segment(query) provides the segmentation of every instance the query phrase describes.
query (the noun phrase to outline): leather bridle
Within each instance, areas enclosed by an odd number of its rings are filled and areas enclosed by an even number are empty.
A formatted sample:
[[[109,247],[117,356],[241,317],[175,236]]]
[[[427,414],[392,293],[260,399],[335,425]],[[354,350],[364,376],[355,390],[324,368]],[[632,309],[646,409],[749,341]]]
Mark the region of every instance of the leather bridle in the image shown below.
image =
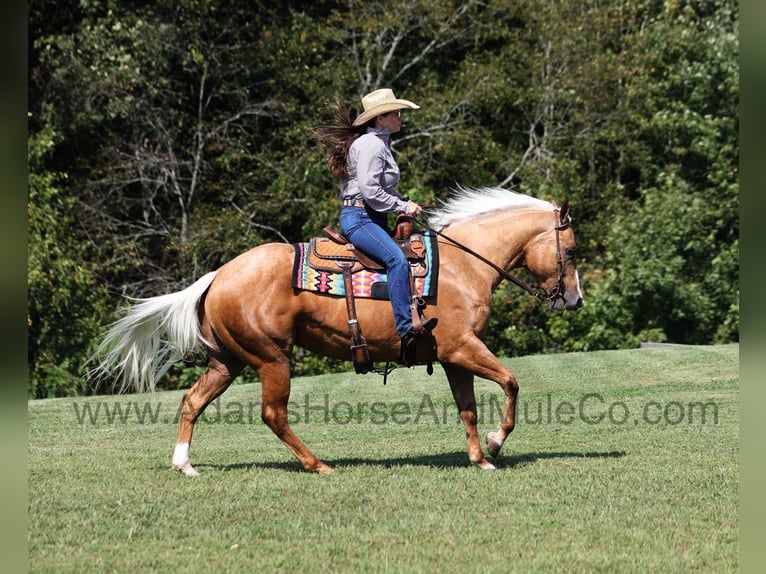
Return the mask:
[[[561,252],[560,241],[560,231],[567,229],[571,224],[571,218],[568,213],[565,219],[562,221],[560,215],[560,208],[554,208],[555,219],[554,226],[556,242],[556,250],[558,273],[558,279],[556,284],[549,294],[543,297],[538,296],[542,301],[549,301],[552,309],[559,298],[566,303],[564,293],[565,289],[563,277],[564,267],[564,263]]]
[[[550,303],[552,309],[558,299],[565,300],[564,293],[565,289],[564,282],[564,261],[561,253],[560,242],[560,232],[571,226],[571,218],[568,214],[562,221],[560,216],[561,208],[554,207],[554,227],[556,242],[556,250],[558,273],[557,283],[549,293],[540,286],[534,287],[515,277],[505,270],[477,252],[437,230],[429,227],[420,222],[423,227],[433,232],[453,245],[475,257],[491,267],[504,278],[518,286],[541,301]]]

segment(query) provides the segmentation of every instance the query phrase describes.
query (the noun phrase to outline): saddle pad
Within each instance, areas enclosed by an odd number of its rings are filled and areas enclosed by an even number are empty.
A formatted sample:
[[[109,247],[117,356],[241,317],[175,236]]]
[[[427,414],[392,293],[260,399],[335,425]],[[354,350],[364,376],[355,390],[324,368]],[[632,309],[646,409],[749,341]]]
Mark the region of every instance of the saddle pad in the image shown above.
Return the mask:
[[[295,253],[292,281],[293,288],[331,295],[345,296],[345,287],[341,270],[336,272],[323,269],[316,269],[309,264],[312,252],[312,242],[294,243]],[[423,235],[425,247],[425,269],[418,267],[413,269],[416,290],[420,297],[435,297],[438,280],[438,249],[436,236],[427,231]],[[362,268],[352,273],[352,283],[355,297],[379,299],[388,299],[387,278],[385,273]]]

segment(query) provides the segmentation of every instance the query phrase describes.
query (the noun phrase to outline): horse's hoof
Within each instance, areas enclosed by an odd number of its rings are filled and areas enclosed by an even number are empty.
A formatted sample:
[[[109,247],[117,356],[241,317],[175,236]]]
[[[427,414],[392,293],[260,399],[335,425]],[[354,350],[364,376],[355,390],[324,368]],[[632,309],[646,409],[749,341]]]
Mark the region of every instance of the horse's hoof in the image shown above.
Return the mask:
[[[477,462],[473,463],[475,466],[483,470],[497,470],[495,466],[487,460],[485,458],[484,460]]]
[[[486,446],[488,454],[494,458],[498,455],[503,445],[491,439],[488,434],[486,442]]]
[[[188,462],[179,465],[175,464],[171,467],[175,470],[187,476],[193,477],[194,476],[199,476],[199,472]]]
[[[334,469],[328,465],[320,462],[313,470],[312,468],[313,471],[323,475],[328,475],[334,473]]]

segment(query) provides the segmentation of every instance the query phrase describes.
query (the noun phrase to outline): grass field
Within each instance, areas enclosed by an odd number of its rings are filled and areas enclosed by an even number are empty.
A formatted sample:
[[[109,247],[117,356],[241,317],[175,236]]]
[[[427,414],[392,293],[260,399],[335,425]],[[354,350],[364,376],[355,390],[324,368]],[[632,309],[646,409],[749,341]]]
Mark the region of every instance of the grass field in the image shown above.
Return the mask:
[[[210,407],[196,429],[191,457],[201,476],[191,479],[170,470],[180,392],[29,402],[29,568],[31,572],[155,571],[242,572],[296,571],[367,572],[735,572],[738,568],[739,345],[702,347],[676,347],[524,357],[504,360],[520,380],[518,424],[497,460],[498,471],[481,471],[468,464],[464,434],[444,374],[438,366],[430,378],[423,367],[395,370],[385,387],[378,375],[333,375],[294,380],[290,411],[294,429],[314,453],[336,469],[330,477],[306,473],[259,418],[259,385],[234,385]],[[501,393],[496,384],[477,380],[481,436],[496,426]]]

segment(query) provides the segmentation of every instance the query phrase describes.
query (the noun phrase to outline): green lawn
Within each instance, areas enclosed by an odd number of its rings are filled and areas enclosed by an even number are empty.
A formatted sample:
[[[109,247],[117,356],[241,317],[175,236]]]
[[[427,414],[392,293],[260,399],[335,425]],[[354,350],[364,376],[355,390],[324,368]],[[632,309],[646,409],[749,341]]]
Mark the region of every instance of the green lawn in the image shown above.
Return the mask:
[[[290,412],[297,434],[336,472],[328,477],[306,473],[259,418],[260,385],[233,385],[206,413],[196,429],[191,456],[201,476],[191,479],[169,470],[181,392],[29,401],[29,567],[31,572],[154,571],[247,572],[288,571],[377,572],[735,572],[738,568],[739,345],[680,347],[522,357],[505,360],[520,382],[518,424],[497,461],[498,471],[481,471],[468,464],[464,434],[444,375],[439,366],[430,378],[423,368],[394,370],[385,387],[378,375],[331,375],[294,380]],[[481,436],[497,425],[501,393],[496,384],[477,380]]]

